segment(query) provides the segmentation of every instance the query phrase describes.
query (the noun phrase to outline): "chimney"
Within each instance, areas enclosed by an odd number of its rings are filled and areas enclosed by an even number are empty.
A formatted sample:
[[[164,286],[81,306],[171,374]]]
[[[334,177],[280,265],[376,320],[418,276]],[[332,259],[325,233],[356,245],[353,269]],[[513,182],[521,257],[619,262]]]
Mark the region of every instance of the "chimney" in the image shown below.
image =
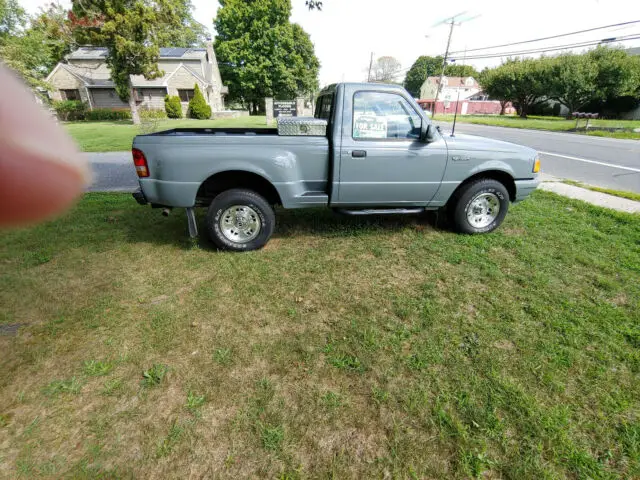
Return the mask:
[[[213,72],[214,64],[217,64],[217,62],[213,48],[213,45],[211,39],[207,39],[206,44],[206,50],[207,54],[206,56],[205,75],[205,79],[209,84],[213,84],[214,81],[213,76]]]

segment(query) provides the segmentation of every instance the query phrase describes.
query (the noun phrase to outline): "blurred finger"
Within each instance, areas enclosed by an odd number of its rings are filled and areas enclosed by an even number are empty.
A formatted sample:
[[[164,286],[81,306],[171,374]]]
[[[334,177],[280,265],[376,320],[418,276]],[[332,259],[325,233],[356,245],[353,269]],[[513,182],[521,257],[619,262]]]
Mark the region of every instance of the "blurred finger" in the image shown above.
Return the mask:
[[[34,100],[33,94],[9,71],[0,66],[0,158],[0,227],[29,223],[50,217],[68,208],[82,192],[90,177],[87,163],[63,129],[50,119],[47,114]]]

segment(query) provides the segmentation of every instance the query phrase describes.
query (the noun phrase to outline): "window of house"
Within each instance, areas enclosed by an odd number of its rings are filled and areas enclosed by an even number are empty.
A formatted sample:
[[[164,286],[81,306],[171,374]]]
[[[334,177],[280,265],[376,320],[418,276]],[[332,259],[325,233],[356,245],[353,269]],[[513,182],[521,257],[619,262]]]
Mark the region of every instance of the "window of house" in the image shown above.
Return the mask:
[[[194,96],[194,89],[178,89],[178,95],[180,99],[181,102],[189,102]]]
[[[421,131],[422,119],[406,99],[397,94],[378,92],[357,92],[354,97],[353,116],[353,126],[352,135],[354,139],[418,139]]]
[[[60,90],[62,100],[81,100],[80,93],[78,89],[64,89]]]

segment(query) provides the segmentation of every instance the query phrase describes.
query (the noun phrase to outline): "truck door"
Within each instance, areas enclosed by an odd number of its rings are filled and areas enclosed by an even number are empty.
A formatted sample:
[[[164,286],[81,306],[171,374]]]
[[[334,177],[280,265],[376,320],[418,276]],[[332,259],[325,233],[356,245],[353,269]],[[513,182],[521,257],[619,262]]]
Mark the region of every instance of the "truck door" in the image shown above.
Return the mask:
[[[391,206],[426,205],[434,197],[442,180],[447,160],[447,148],[443,138],[428,144],[420,141],[421,126],[423,119],[409,100],[398,92],[359,90],[354,92],[346,90],[344,97],[342,137],[339,167],[339,197],[331,202],[338,205]]]

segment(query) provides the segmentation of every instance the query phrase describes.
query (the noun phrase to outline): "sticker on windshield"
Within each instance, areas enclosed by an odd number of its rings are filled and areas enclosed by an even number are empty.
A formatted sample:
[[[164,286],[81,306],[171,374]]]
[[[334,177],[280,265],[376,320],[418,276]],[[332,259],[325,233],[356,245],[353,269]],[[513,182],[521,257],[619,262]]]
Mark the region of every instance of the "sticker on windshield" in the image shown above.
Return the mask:
[[[387,138],[387,117],[380,117],[372,115],[360,114],[361,115],[356,114],[354,123],[353,136],[355,138]]]

